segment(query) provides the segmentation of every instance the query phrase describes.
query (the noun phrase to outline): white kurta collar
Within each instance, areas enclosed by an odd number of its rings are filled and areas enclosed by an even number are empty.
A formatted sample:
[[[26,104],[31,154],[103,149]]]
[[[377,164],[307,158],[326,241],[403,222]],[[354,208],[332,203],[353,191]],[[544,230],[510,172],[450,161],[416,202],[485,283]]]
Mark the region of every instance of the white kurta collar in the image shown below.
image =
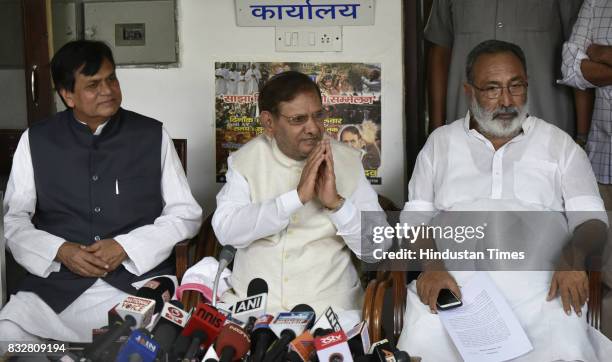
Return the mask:
[[[304,164],[305,164],[305,160],[300,161],[292,159],[283,153],[279,148],[274,138],[266,135],[266,139],[271,143],[272,149],[272,153],[277,160],[282,164],[287,167],[294,168],[303,168]]]
[[[110,119],[110,118],[103,123],[99,125],[93,133],[93,135],[97,136],[101,134],[102,131],[107,124]],[[75,121],[76,120],[80,123],[89,127],[86,123],[81,121],[75,117]]]

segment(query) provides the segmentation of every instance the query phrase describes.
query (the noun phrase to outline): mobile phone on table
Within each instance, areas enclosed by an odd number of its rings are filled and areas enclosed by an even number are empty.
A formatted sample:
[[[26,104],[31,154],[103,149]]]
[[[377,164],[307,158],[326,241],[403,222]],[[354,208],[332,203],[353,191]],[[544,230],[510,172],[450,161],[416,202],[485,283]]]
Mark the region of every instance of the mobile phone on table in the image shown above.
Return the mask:
[[[462,306],[462,302],[451,290],[447,289],[441,289],[437,299],[436,304],[439,310],[447,310]]]

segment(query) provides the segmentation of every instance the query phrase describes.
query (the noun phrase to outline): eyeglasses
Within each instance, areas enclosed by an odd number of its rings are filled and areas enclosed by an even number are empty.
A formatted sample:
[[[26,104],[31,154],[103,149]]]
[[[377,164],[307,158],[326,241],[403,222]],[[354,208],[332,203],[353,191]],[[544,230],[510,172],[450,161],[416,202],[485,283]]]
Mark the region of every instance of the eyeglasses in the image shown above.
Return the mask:
[[[288,123],[291,125],[302,125],[306,123],[311,117],[316,123],[320,123],[327,118],[327,112],[322,110],[317,112],[316,112],[309,115],[305,114],[297,115],[293,116],[289,116],[279,113],[279,115],[287,119]]]
[[[483,93],[487,98],[492,99],[496,99],[500,97],[503,93],[503,89],[507,89],[510,95],[515,96],[521,96],[525,94],[528,86],[528,82],[520,82],[522,83],[511,84],[505,87],[501,86],[489,86],[484,88],[480,88],[474,84],[470,83],[474,88]]]

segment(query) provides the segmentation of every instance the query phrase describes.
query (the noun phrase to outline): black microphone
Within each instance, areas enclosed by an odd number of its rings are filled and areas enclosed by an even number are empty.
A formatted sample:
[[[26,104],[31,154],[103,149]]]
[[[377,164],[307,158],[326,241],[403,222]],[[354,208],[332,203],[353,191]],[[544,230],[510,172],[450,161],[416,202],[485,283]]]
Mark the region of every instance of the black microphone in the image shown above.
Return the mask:
[[[114,341],[118,339],[120,336],[129,334],[130,329],[136,326],[137,322],[135,318],[130,315],[126,315],[123,322],[114,324],[106,334],[84,351],[85,358],[92,361],[102,361],[108,359],[107,352]]]
[[[192,340],[191,336],[187,336],[182,334],[180,334],[176,339],[173,344],[172,349],[170,355],[172,361],[176,361],[181,359],[181,356],[185,356]]]
[[[289,312],[283,312],[279,313],[273,322],[270,327],[276,334],[279,338],[268,350],[265,355],[264,360],[266,362],[273,362],[282,356],[283,352],[286,352],[289,343],[299,334],[303,333],[306,329],[310,329],[314,323],[315,315],[314,310],[309,306],[305,304],[298,304]]]
[[[100,336],[98,340],[87,348],[84,354],[86,358],[94,361],[107,359],[111,345],[121,336],[125,335],[129,335],[132,328],[136,328],[145,327],[150,321],[154,310],[161,310],[164,304],[164,299],[169,300],[174,293],[174,284],[170,278],[164,277],[159,277],[148,281],[144,286],[139,289],[136,296],[128,296],[117,306],[112,307],[121,318],[121,321],[116,321],[104,335]]]
[[[170,352],[177,337],[181,332],[187,323],[189,316],[187,312],[183,310],[183,305],[179,300],[174,300],[164,304],[160,316],[159,320],[152,331],[153,337],[159,344],[162,350],[167,353]]]
[[[369,352],[371,345],[367,328],[367,322],[362,321],[353,327],[353,328],[346,332],[349,348],[353,357],[354,358],[365,355]]]
[[[252,342],[251,347],[251,362],[262,362],[267,349],[268,349],[277,338],[274,332],[270,329],[269,324],[273,321],[274,317],[271,315],[266,314],[258,318],[251,333],[251,338]]]
[[[184,359],[190,360],[196,358],[200,351],[200,346],[203,341],[207,339],[207,336],[205,332],[201,330],[196,330],[192,335],[192,339],[187,351],[184,356]]]
[[[174,283],[171,278],[165,277],[157,277],[146,282],[138,291],[136,295],[139,297],[151,299],[155,301],[155,305],[154,314],[159,313],[164,305],[164,303],[170,301],[175,291],[175,287]]]
[[[268,293],[268,285],[266,281],[264,279],[260,278],[255,278],[250,281],[250,282],[247,289],[247,296],[251,296],[263,293]]]
[[[267,303],[268,286],[264,279],[258,278],[254,278],[249,284],[247,291],[247,298],[237,301],[232,308],[232,318],[248,324],[252,317],[257,318],[265,314]]]

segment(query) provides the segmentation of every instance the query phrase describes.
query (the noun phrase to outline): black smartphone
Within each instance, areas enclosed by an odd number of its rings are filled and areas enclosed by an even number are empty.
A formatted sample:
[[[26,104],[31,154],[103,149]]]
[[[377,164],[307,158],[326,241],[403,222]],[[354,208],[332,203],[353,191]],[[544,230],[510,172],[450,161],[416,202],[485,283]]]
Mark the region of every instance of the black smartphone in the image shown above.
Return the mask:
[[[439,310],[446,310],[462,306],[462,302],[451,290],[447,289],[441,289],[437,299],[436,304]]]

